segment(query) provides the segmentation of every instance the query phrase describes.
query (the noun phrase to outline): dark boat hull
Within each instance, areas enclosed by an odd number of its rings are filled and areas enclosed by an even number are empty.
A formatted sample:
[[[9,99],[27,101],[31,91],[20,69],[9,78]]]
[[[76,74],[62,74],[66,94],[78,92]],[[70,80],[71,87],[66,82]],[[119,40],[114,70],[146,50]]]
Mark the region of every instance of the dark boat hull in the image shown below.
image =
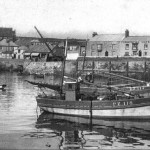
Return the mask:
[[[109,101],[110,100],[102,101],[95,100],[91,101],[69,101],[63,100],[53,99],[46,97],[45,98],[41,97],[37,97],[37,103],[40,108],[45,111],[53,113],[66,115],[77,116],[89,117],[91,116],[94,118],[106,118],[134,119],[150,119],[150,100],[149,98],[131,99],[121,100],[115,101],[117,100]]]

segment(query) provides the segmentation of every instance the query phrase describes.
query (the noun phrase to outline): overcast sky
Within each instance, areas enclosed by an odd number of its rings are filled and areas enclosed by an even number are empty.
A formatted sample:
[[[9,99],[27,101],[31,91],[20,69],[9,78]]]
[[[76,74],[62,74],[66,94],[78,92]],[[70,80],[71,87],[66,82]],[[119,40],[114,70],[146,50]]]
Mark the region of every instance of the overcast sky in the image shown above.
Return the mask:
[[[87,37],[91,33],[94,31],[98,32],[99,34],[104,33],[124,33],[125,29],[129,29],[130,35],[135,34],[146,35],[146,34],[150,35],[150,0],[0,0],[0,27],[11,27],[16,30],[17,34],[31,35],[32,34],[38,36],[34,28],[35,25],[44,35],[50,37],[59,36],[68,36],[67,34],[78,36],[83,36]]]

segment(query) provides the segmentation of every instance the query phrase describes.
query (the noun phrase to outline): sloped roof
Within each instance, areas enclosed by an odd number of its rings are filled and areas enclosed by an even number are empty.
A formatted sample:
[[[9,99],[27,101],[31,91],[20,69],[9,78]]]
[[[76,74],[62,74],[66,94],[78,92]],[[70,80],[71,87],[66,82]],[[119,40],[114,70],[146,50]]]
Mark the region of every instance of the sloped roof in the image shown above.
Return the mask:
[[[31,40],[31,43],[35,43],[33,42],[39,43],[40,42],[39,39],[35,39]]]
[[[31,40],[32,42],[33,38],[28,37],[30,38],[22,37],[20,37],[16,40],[18,41],[15,41],[16,44],[20,46],[30,46],[31,44]]]
[[[25,51],[29,50],[29,48],[25,46],[21,46],[17,49],[23,50],[27,50]]]
[[[52,50],[53,50],[54,54],[57,56],[64,56],[64,47],[55,46]]]
[[[47,47],[46,45],[33,45],[28,48],[30,49],[24,52],[26,53],[50,53],[50,51]],[[51,48],[55,55],[58,56],[65,56],[63,55],[64,53],[64,48],[62,47],[56,46],[53,48],[52,46]]]
[[[124,39],[125,35],[123,34],[99,34],[101,35],[97,35],[91,38],[90,37],[90,41],[122,41]]]
[[[33,52],[50,52],[50,51],[45,44],[43,45],[31,45],[29,48],[30,51]],[[51,49],[54,48],[52,47],[49,45]]]
[[[75,40],[68,40],[68,46],[86,46],[86,40],[81,41]]]
[[[0,41],[0,46],[5,46],[14,47],[18,47],[18,45],[14,43],[14,42],[7,39],[4,39]]]
[[[130,36],[128,37],[123,39],[123,41],[128,42],[133,42],[131,41],[135,42],[142,41],[140,42],[150,41],[150,36]]]

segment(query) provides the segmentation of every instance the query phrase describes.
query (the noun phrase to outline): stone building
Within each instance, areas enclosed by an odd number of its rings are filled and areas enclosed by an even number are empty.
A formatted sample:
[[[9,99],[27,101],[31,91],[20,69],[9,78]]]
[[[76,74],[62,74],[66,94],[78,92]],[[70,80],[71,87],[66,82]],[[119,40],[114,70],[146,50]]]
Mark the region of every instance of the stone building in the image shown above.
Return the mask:
[[[79,57],[77,56],[84,56],[85,54],[86,47],[87,43],[87,41],[83,39],[84,40],[78,39],[68,39],[67,50],[67,59],[70,60],[75,60]]]
[[[7,38],[5,39],[10,39],[14,41],[16,40],[16,34],[15,30],[14,30],[11,28],[0,27],[0,38],[2,39]]]
[[[102,56],[100,57],[105,56],[118,56],[120,55],[121,43],[124,38],[125,38],[125,34],[103,34],[97,35],[99,34],[93,34],[92,38],[90,38],[87,44],[86,56]]]
[[[120,55],[123,56],[132,56],[145,57],[150,56],[150,36],[129,36],[129,33],[128,36],[122,40],[120,51]]]
[[[14,52],[18,47],[18,45],[17,45],[12,41],[8,39],[4,39],[0,41],[0,57],[3,58],[13,58],[14,54]]]

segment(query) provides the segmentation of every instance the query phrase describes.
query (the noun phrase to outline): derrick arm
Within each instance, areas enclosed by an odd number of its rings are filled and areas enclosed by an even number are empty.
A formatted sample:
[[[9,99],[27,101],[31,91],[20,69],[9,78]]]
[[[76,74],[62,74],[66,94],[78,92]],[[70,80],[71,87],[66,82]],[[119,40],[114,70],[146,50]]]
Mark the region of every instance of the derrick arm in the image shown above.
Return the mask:
[[[44,41],[44,42],[47,47],[52,55],[53,57],[55,55],[50,47],[45,40]],[[36,27],[37,26],[34,27],[42,39],[44,39],[43,36],[42,35]]]

